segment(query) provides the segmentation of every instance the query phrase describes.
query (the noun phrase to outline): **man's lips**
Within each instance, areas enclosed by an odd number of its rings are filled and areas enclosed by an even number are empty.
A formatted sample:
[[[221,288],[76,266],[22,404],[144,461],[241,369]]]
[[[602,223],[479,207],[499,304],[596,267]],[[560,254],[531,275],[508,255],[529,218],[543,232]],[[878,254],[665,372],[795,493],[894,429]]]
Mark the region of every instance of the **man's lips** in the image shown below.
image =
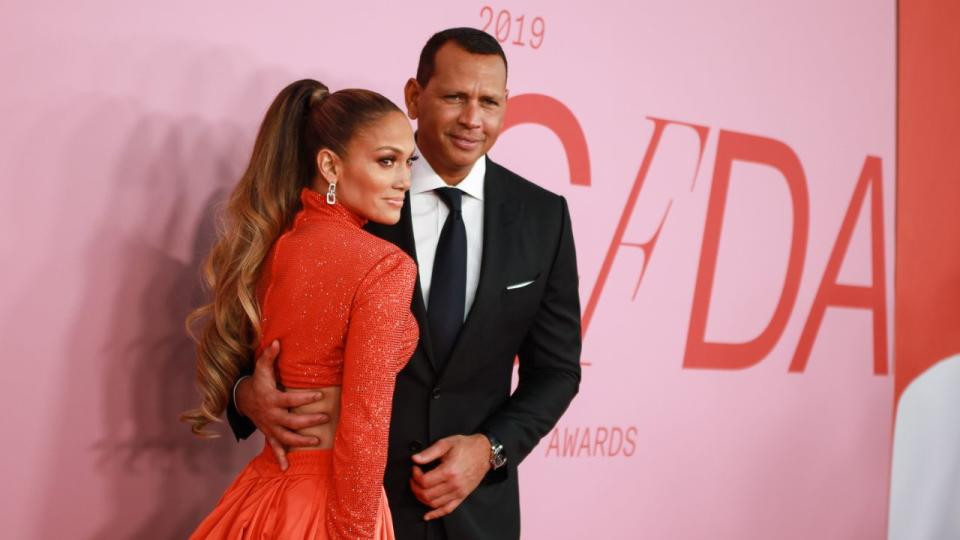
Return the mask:
[[[476,139],[468,137],[464,137],[450,134],[449,137],[452,143],[457,147],[463,150],[473,150],[480,146],[483,140],[479,139]]]

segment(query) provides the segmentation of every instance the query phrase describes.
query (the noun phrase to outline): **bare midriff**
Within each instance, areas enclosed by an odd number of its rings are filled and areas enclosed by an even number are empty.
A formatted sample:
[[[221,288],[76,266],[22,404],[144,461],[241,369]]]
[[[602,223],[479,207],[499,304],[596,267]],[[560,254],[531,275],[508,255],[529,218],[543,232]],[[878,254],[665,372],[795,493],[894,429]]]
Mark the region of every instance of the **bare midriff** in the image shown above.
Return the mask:
[[[317,392],[322,394],[322,398],[318,401],[290,409],[291,412],[301,414],[327,414],[329,422],[319,425],[305,428],[295,431],[299,434],[319,438],[320,444],[316,446],[290,448],[289,451],[316,449],[331,449],[334,444],[334,438],[340,415],[340,406],[341,386],[330,386],[320,388],[309,389],[291,388],[285,389],[289,392]]]

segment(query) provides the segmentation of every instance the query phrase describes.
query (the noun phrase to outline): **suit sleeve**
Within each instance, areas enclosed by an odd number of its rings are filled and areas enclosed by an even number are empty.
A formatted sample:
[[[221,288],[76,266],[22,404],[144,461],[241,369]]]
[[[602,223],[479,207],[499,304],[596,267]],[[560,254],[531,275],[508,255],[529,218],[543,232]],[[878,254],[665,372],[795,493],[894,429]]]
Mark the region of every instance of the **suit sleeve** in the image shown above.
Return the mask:
[[[382,259],[366,276],[358,289],[351,312],[345,347],[339,424],[334,438],[332,490],[327,501],[326,528],[332,539],[359,539],[373,538],[376,519],[382,494],[382,483],[386,463],[390,418],[396,377],[416,348],[418,335],[417,324],[410,310],[411,301],[417,270],[412,260],[399,250]]]
[[[519,363],[517,388],[503,407],[488,419],[480,429],[496,436],[503,445],[509,466],[491,474],[493,481],[506,478],[507,471],[520,463],[555,425],[579,390],[580,377],[581,327],[577,264],[570,217],[565,199],[561,197],[559,237],[553,261],[547,277],[544,294],[529,331],[521,343],[518,353]]]
[[[233,390],[234,386],[231,386],[231,390],[228,404],[226,410],[227,419],[233,433],[238,442],[241,440],[249,438],[257,429],[254,423],[248,418],[239,412],[233,399]],[[250,371],[239,376],[254,374]],[[237,383],[234,380],[234,385]]]

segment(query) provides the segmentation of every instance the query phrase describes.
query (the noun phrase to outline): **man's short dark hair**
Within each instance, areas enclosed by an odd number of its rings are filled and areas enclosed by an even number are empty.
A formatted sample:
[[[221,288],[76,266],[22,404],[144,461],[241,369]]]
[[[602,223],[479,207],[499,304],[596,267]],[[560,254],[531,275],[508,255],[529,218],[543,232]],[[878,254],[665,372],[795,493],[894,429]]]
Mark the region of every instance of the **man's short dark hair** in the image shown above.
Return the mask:
[[[425,87],[435,72],[435,59],[437,51],[446,43],[452,41],[461,48],[472,54],[492,55],[497,54],[503,61],[506,72],[507,60],[504,52],[498,41],[491,35],[478,29],[466,27],[457,27],[443,30],[431,36],[422,49],[419,61],[416,78],[421,87]]]

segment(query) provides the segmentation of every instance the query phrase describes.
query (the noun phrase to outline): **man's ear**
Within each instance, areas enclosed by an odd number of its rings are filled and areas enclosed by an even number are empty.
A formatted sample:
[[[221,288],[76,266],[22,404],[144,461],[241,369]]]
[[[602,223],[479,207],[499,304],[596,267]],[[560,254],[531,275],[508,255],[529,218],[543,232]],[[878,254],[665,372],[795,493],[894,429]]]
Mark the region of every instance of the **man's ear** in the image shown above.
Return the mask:
[[[337,183],[342,172],[342,164],[338,155],[329,149],[323,148],[317,153],[317,169],[324,180],[328,183]]]
[[[404,90],[404,95],[407,112],[408,117],[412,120],[418,119],[418,101],[422,92],[422,89],[418,81],[414,78],[410,78],[405,85]]]

